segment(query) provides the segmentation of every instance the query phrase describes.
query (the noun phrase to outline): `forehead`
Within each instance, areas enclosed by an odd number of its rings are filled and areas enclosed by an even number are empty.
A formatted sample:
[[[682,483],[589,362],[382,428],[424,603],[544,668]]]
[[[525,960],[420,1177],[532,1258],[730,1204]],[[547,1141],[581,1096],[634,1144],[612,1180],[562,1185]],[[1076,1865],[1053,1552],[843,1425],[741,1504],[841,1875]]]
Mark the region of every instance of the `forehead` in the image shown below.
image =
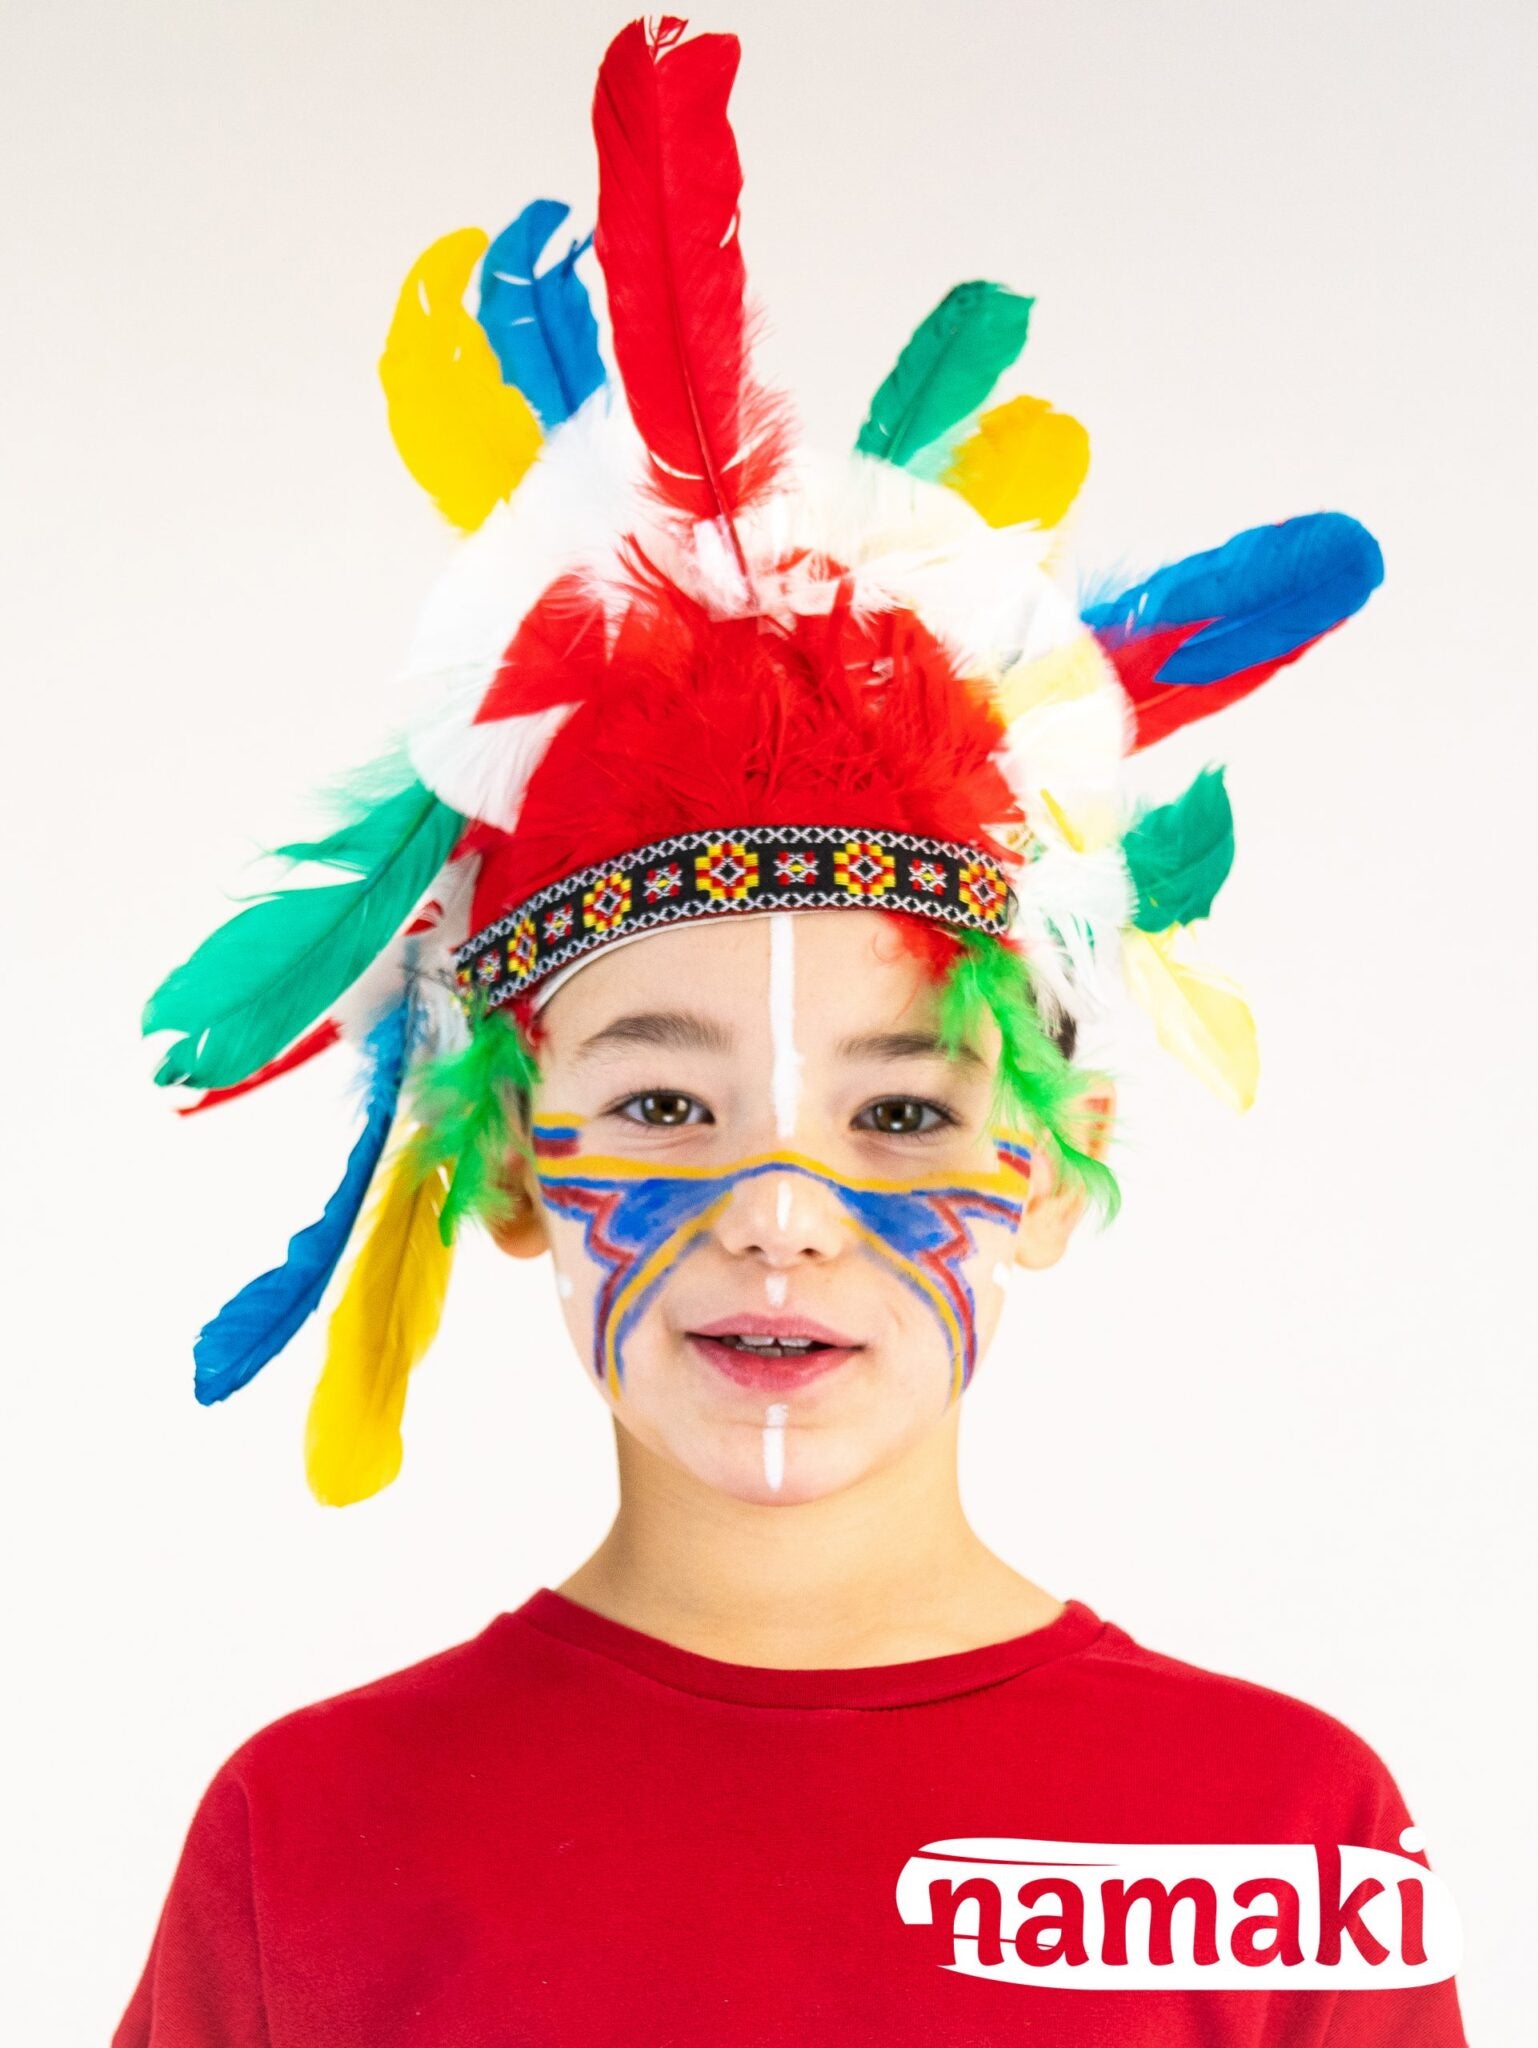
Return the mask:
[[[597,955],[554,992],[541,1014],[548,1045],[557,1057],[623,1014],[683,1010],[720,1024],[744,1049],[762,1044],[791,1007],[796,1040],[803,1051],[859,1033],[935,1022],[937,991],[894,922],[877,911],[826,909],[729,917],[661,930]]]

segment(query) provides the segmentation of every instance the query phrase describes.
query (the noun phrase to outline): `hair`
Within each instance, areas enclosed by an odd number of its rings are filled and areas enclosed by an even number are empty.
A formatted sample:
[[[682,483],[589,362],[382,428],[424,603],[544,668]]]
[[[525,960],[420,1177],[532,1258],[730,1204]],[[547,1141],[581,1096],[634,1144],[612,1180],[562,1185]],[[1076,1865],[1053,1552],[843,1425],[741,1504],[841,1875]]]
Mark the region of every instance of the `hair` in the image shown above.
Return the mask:
[[[1033,995],[1027,963],[1012,947],[990,934],[953,932],[918,918],[903,916],[904,935],[940,987],[939,1038],[953,1057],[991,1020],[1000,1038],[994,1115],[1005,1128],[1025,1129],[1050,1148],[1059,1178],[1079,1191],[1106,1224],[1119,1212],[1121,1196],[1114,1170],[1078,1145],[1070,1133],[1073,1106],[1084,1093],[1110,1077],[1073,1064],[1077,1025],[1066,1012],[1049,1028]],[[528,1122],[533,1090],[539,1078],[537,1022],[529,999],[491,1010],[478,990],[472,1000],[469,1042],[421,1062],[410,1077],[411,1111],[417,1125],[409,1145],[421,1176],[446,1166],[451,1176],[439,1223],[444,1243],[452,1242],[460,1220],[469,1217],[491,1228],[516,1213],[520,1197],[507,1181],[506,1162],[515,1153],[528,1157]]]

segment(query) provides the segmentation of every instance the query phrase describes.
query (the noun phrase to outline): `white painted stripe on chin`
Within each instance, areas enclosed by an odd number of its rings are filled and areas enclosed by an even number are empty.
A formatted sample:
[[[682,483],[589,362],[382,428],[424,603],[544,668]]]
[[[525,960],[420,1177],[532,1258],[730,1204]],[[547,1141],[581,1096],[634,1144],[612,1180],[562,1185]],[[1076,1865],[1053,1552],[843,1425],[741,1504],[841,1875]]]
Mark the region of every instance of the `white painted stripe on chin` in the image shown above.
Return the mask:
[[[778,1491],[783,1486],[785,1450],[785,1427],[789,1411],[788,1403],[776,1402],[768,1404],[762,1434],[762,1452],[765,1481],[771,1490]]]

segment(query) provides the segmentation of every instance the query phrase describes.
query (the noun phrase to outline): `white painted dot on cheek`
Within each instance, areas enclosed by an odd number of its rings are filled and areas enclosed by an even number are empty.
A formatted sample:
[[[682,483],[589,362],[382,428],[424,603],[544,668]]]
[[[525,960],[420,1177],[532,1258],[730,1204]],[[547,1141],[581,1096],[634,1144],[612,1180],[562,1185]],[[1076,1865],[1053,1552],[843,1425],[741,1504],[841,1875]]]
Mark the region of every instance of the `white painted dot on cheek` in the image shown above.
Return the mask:
[[[767,1301],[770,1307],[777,1309],[784,1307],[787,1298],[789,1281],[787,1274],[771,1272],[765,1276],[765,1292]]]
[[[562,1300],[569,1300],[574,1295],[575,1291],[574,1283],[568,1275],[563,1272],[557,1272],[556,1279],[557,1292]]]
[[[773,1490],[778,1491],[784,1482],[785,1427],[789,1411],[788,1403],[777,1402],[768,1404],[762,1436],[763,1467],[766,1484]]]
[[[992,1274],[992,1279],[1001,1290],[1007,1290],[1013,1283],[1015,1276],[1014,1268],[1002,1260],[993,1265]]]
[[[800,1091],[802,1061],[795,1043],[794,932],[793,913],[779,912],[770,916],[769,1016],[772,1048],[771,1091],[778,1135],[784,1141],[792,1137],[796,1127]]]

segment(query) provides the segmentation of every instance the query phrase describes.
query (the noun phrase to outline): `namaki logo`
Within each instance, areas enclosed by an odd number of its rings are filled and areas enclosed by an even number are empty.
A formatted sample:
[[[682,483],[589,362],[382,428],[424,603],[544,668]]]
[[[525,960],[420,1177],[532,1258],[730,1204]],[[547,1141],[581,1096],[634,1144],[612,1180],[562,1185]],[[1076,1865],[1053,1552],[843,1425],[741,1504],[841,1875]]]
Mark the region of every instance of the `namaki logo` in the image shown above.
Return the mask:
[[[1453,1976],[1461,1960],[1461,1927],[1451,1895],[1436,1874],[1408,1856],[1350,1845],[1098,1844],[1006,1838],[970,1838],[931,1842],[910,1857],[898,1880],[896,1902],[904,1923],[932,1925],[950,1936],[954,1971],[1016,1984],[1092,1989],[1385,1988],[1434,1983]],[[1408,1827],[1400,1836],[1401,1849],[1419,1849],[1420,1831]]]

